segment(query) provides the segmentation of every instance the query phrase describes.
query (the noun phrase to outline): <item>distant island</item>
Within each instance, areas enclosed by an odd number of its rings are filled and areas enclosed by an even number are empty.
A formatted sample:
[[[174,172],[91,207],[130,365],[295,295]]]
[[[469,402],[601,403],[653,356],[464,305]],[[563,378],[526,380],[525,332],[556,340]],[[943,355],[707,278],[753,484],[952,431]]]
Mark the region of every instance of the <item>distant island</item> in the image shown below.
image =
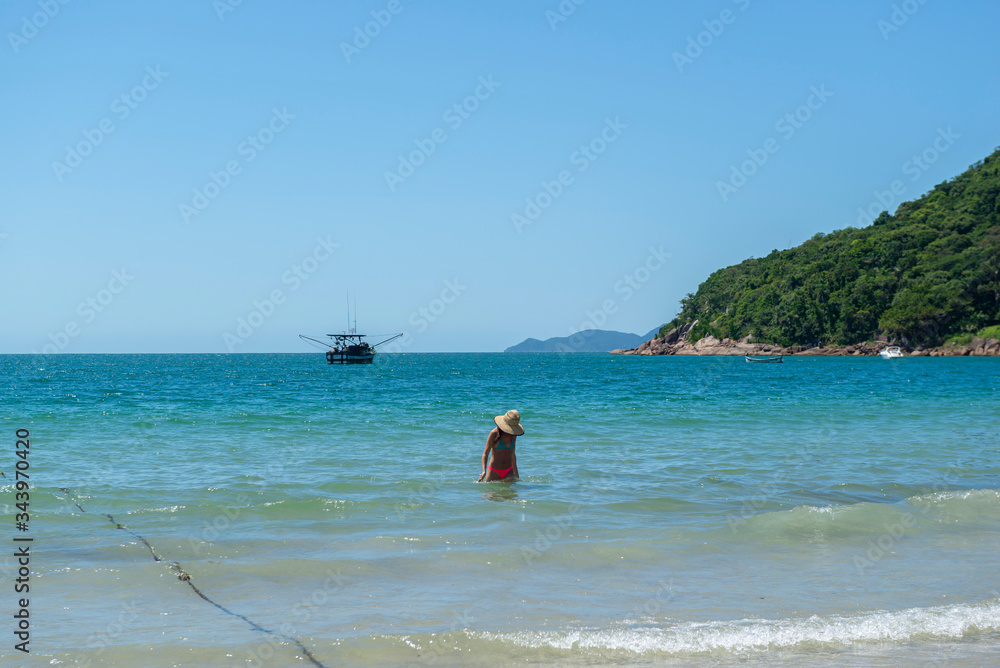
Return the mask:
[[[626,354],[740,354],[755,350],[793,354],[872,354],[885,345],[899,345],[913,354],[1000,355],[1000,149],[956,177],[940,184],[919,199],[900,204],[893,216],[884,210],[870,226],[819,233],[796,248],[771,253],[715,272],[681,302],[681,312],[658,332],[657,337],[631,349],[612,352]]]
[[[550,338],[543,341],[533,338],[529,338],[516,345],[506,348],[504,353],[579,352],[596,352],[607,353],[615,349],[634,348],[657,335],[662,328],[658,327],[644,335],[640,335],[613,331],[591,329],[583,330],[571,336]]]

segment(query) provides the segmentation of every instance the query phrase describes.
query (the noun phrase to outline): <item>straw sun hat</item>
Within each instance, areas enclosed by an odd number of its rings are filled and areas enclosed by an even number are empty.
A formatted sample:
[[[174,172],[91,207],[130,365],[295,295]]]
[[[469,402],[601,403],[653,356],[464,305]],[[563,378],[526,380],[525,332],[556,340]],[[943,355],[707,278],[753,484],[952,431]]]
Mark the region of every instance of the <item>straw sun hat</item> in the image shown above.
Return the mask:
[[[501,431],[517,436],[524,434],[524,429],[520,424],[520,413],[516,410],[510,410],[505,415],[497,416],[493,419]]]

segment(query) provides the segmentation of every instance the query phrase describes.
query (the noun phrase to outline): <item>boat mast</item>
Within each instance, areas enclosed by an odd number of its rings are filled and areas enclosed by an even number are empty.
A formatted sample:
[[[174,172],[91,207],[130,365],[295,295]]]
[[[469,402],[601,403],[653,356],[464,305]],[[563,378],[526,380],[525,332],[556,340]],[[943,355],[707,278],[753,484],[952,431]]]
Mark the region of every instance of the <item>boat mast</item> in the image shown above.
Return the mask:
[[[346,328],[347,333],[354,333],[351,329],[350,305],[349,296],[349,290],[346,294],[347,300],[347,330]]]

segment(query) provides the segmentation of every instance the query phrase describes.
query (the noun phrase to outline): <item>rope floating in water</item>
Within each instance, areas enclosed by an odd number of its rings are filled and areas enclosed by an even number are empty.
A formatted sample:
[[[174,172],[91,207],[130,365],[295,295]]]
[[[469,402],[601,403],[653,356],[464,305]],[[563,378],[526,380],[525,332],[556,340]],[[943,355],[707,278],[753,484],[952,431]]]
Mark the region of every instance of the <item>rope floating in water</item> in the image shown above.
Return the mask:
[[[233,612],[207,596],[195,585],[190,576],[181,566],[178,562],[169,562],[168,567],[178,574],[178,579],[184,582],[201,598],[223,612],[240,619],[247,623],[254,630],[259,631],[290,642],[295,645],[310,662],[319,668],[326,668],[322,663],[318,661],[306,646],[298,639],[263,627],[243,615]],[[120,530],[125,531],[139,540],[150,552],[155,562],[162,562],[163,560],[148,541],[144,537],[115,520],[111,514],[104,513],[105,517]],[[74,498],[73,492],[66,488],[60,488],[83,513],[87,512]]]

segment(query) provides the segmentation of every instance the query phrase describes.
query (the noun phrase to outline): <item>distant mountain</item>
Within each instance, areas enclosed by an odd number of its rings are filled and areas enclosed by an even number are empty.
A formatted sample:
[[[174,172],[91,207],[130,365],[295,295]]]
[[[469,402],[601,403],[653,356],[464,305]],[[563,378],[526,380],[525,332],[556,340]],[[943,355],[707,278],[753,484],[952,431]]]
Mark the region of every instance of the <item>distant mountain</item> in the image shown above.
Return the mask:
[[[621,348],[626,349],[635,348],[645,341],[653,338],[660,330],[660,326],[652,330],[644,336],[635,334],[604,330],[588,329],[568,337],[554,337],[543,341],[533,338],[529,338],[519,344],[507,348],[504,352],[511,353],[568,352],[599,352],[606,353],[612,350]]]

